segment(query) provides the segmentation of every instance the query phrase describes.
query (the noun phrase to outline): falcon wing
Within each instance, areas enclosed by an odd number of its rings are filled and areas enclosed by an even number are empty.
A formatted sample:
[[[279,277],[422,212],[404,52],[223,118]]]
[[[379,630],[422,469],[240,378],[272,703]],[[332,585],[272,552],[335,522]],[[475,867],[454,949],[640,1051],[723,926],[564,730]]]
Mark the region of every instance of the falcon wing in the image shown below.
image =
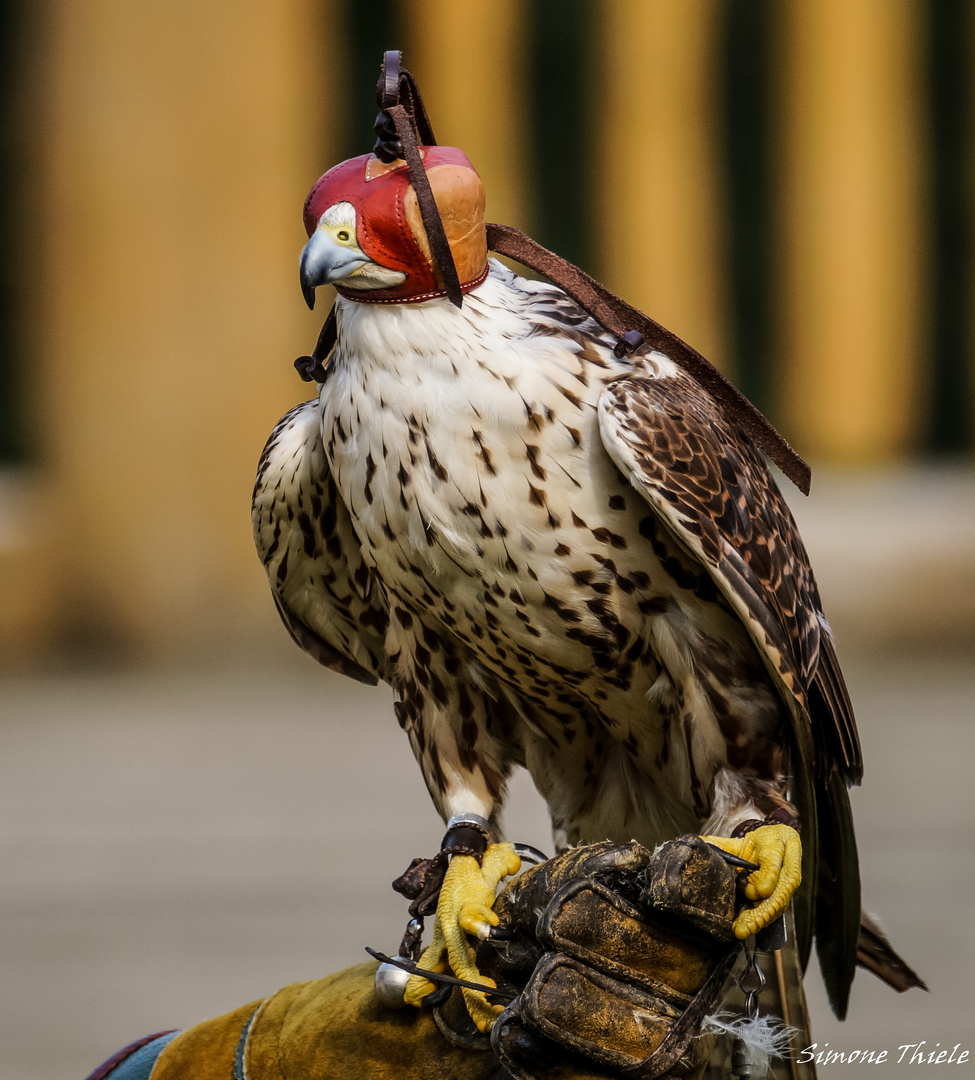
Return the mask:
[[[386,666],[384,644],[388,612],[378,581],[365,562],[349,515],[331,475],[322,442],[317,400],[296,406],[282,417],[272,432],[262,454],[252,500],[252,521],[256,546],[268,576],[278,613],[295,642],[324,666],[370,685],[384,677]]]
[[[818,590],[794,520],[762,458],[742,429],[724,417],[704,389],[683,372],[666,378],[638,366],[632,376],[609,385],[599,401],[601,439],[610,455],[680,546],[703,564],[750,634],[791,715],[795,749],[792,755],[793,797],[801,812],[804,841],[803,879],[816,886],[817,945],[831,999],[842,1012],[854,970],[860,915],[858,864],[847,787],[862,776],[860,746],[850,702],[821,609]],[[801,954],[805,964],[812,935],[812,890],[806,888],[796,899]]]

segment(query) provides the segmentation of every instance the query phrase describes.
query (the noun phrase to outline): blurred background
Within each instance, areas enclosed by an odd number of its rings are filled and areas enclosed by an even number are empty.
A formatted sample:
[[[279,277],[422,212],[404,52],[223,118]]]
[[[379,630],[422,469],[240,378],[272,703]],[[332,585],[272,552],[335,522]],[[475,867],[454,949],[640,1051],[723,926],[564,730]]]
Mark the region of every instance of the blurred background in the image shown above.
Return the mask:
[[[406,912],[387,882],[438,843],[441,831],[383,689],[366,691],[318,669],[295,650],[278,622],[250,539],[249,496],[259,450],[279,414],[308,395],[291,362],[314,345],[323,312],[307,313],[296,282],[304,195],[325,168],[371,148],[375,82],[384,49],[399,47],[417,77],[440,142],[462,146],[486,181],[489,219],[517,226],[595,275],[697,347],[736,381],[815,467],[810,499],[787,489],[815,564],[862,726],[867,778],[855,796],[866,900],[933,990],[899,997],[861,975],[847,1024],[835,1024],[812,977],[817,1037],[835,1049],[965,1042],[970,1023],[975,807],[971,794],[975,625],[975,478],[973,474],[975,5],[969,0],[175,0],[164,5],[100,0],[6,0],[0,7],[0,995],[0,1080],[79,1078],[121,1045],[152,1030],[181,1026],[362,958],[361,945],[395,948]],[[542,809],[522,776],[507,821],[515,837],[549,847]]]

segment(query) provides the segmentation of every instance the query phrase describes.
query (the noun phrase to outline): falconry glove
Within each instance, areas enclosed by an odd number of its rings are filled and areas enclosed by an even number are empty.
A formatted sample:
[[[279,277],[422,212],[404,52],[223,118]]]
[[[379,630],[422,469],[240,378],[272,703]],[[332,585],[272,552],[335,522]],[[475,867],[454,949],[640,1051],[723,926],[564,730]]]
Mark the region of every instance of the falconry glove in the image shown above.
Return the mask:
[[[737,893],[735,871],[698,836],[685,836],[661,846],[653,855],[639,844],[613,845],[608,842],[570,850],[525,873],[503,891],[495,906],[504,937],[481,944],[477,965],[503,988],[522,987],[492,1028],[491,1044],[503,1065],[516,1080],[546,1080],[558,1077],[619,1076],[648,1080],[662,1076],[697,1077],[703,1072],[714,1044],[714,1035],[701,1033],[703,1020],[711,1012],[740,949],[733,932]]]

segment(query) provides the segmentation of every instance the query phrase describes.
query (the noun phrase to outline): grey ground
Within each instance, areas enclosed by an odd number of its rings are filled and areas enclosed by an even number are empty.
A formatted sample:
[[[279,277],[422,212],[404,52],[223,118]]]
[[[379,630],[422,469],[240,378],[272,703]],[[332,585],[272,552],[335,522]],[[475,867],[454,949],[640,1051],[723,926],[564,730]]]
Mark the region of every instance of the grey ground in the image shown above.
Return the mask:
[[[78,1080],[121,1045],[150,1031],[185,1026],[266,995],[287,982],[319,976],[364,959],[363,944],[395,949],[405,921],[405,902],[387,887],[414,855],[433,853],[442,833],[405,740],[391,716],[387,691],[366,689],[319,669],[297,653],[269,617],[268,644],[261,660],[238,658],[170,671],[53,673],[4,679],[0,720],[0,1080]],[[857,709],[868,771],[854,798],[867,907],[879,914],[893,941],[928,981],[932,992],[897,996],[864,972],[858,978],[847,1024],[833,1021],[815,976],[809,980],[817,1041],[831,1049],[886,1048],[895,1078],[930,1076],[933,1068],[893,1064],[902,1043],[961,1044],[975,1054],[975,927],[971,897],[975,876],[975,728],[971,721],[975,684],[969,640],[959,643],[957,622],[920,609],[905,620],[903,604],[868,588],[872,559],[830,547],[830,524],[816,518],[806,529],[814,556],[819,545],[841,626],[840,653]],[[507,817],[509,836],[550,849],[544,812],[526,777],[519,776]],[[884,498],[874,507],[839,484],[829,506],[845,520],[886,532],[901,525],[883,519]],[[932,574],[941,574],[970,538],[971,516],[962,515]],[[887,604],[903,618],[865,624],[850,615]],[[891,553],[882,579],[893,588],[904,571]],[[819,1075],[851,1076],[859,1066],[833,1066]],[[975,1076],[972,1061],[948,1074]]]

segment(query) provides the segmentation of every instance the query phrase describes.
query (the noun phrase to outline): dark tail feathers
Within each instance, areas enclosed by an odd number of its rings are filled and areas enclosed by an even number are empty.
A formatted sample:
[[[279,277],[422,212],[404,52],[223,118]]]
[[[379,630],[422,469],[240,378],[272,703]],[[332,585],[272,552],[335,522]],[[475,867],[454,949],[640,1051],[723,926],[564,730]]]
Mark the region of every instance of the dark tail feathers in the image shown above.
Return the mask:
[[[900,992],[916,987],[927,991],[928,987],[907,963],[896,953],[874,917],[862,911],[857,951],[857,964],[872,972],[894,989]]]

